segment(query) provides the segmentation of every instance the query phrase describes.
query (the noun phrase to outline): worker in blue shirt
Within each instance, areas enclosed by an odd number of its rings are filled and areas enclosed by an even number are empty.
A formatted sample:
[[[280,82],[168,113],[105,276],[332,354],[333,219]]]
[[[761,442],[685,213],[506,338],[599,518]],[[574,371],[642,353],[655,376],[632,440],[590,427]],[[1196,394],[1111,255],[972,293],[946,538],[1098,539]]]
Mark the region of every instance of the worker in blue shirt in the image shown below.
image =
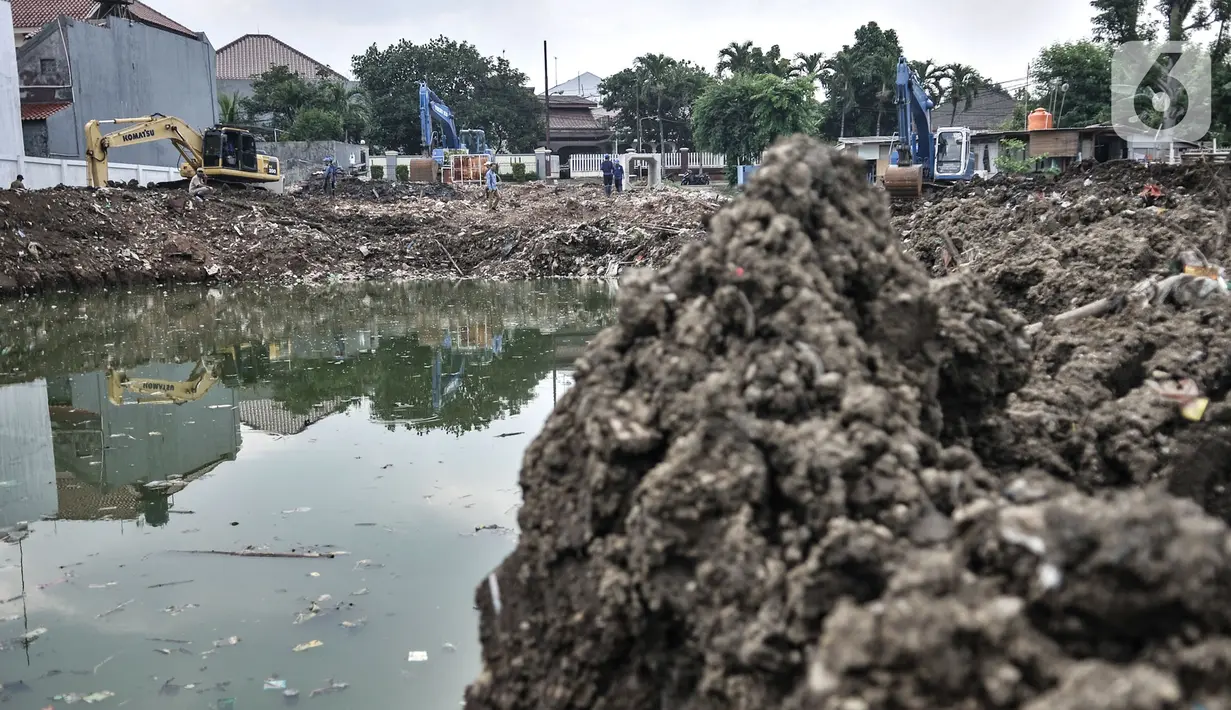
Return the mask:
[[[333,162],[332,157],[326,157],[324,160],[325,167],[324,172],[324,177],[323,192],[330,195],[334,194],[336,186],[336,179],[339,168]]]
[[[603,177],[604,191],[607,196],[611,196],[614,180],[615,167],[609,154],[605,154],[600,165],[600,169]]]
[[[499,195],[498,186],[500,181],[497,171],[497,167],[495,162],[489,162],[487,172],[485,176],[485,197],[492,211],[497,208],[499,201]]]
[[[621,162],[617,160],[618,161],[614,161],[614,181],[615,191],[618,193],[622,193],[623,189],[623,184],[625,176],[625,171]]]

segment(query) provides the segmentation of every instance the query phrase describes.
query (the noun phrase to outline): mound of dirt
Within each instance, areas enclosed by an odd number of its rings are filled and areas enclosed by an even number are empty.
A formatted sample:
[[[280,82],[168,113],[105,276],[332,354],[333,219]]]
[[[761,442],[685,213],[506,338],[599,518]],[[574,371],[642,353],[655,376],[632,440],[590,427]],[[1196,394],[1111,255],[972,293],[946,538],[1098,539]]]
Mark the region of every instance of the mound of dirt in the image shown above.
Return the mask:
[[[946,274],[944,237],[950,237],[961,252],[958,262],[983,275],[1002,299],[1033,321],[1106,296],[1109,289],[1128,286],[1165,266],[1167,260],[1183,249],[1199,249],[1215,263],[1231,263],[1231,167],[1205,165],[1147,166],[1126,160],[1096,165],[1084,164],[1057,177],[1003,178],[975,182],[939,193],[933,200],[896,215],[893,221],[908,249],[935,275]],[[1148,184],[1160,185],[1164,194],[1158,198],[1140,196]]]
[[[862,163],[798,136],[771,148],[745,196],[713,216],[709,241],[691,244],[670,267],[630,277],[619,295],[619,324],[600,334],[577,365],[576,380],[525,455],[519,547],[477,590],[484,669],[467,692],[467,707],[485,710],[668,708],[972,708],[1182,707],[1231,701],[1219,676],[1231,661],[1228,614],[1218,600],[1231,582],[1231,537],[1222,523],[1159,490],[1092,499],[1036,466],[1014,475],[989,473],[979,459],[1011,446],[1021,424],[1008,414],[1028,376],[1024,321],[970,276],[933,281],[898,245],[883,196],[865,185]],[[1191,488],[1216,488],[1221,471],[1209,467],[1188,477]]]
[[[183,191],[63,188],[20,193],[0,190],[0,294],[41,289],[144,282],[249,281],[305,281],[407,278],[477,278],[500,279],[615,276],[630,265],[662,266],[686,244],[704,236],[703,219],[723,202],[720,197],[676,190],[607,199],[594,190],[507,185],[499,210],[487,210],[478,191],[446,191],[445,199],[414,194],[399,186],[383,199],[312,194],[276,196],[258,191],[224,191],[218,200],[190,201]]]

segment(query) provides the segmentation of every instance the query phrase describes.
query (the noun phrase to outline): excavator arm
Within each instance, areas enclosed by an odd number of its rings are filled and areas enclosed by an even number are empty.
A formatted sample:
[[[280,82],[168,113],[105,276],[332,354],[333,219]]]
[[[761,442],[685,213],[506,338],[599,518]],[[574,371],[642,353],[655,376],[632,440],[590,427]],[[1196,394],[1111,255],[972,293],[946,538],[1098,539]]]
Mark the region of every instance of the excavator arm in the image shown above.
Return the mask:
[[[919,197],[922,193],[924,180],[931,180],[934,166],[934,139],[930,123],[930,111],[933,107],[932,101],[928,98],[920,80],[903,55],[898,61],[895,84],[895,100],[897,112],[898,138],[898,165],[887,168],[884,180],[885,187],[893,197]]]
[[[165,140],[170,141],[185,160],[185,164],[181,166],[181,175],[188,177],[204,164],[204,141],[201,135],[180,119],[159,114],[144,117],[101,120],[90,120],[85,127],[87,175],[89,187],[102,187],[107,185],[108,175],[108,152],[111,147],[120,147]],[[126,125],[127,127],[105,135],[101,134],[100,125]]]
[[[132,393],[137,399],[132,403],[145,404],[182,404],[202,398],[218,380],[218,364],[201,360],[186,380],[178,382],[145,378],[130,378],[123,370],[107,369],[107,398],[115,405],[120,406],[124,404],[124,392]]]
[[[447,150],[456,150],[463,147],[458,135],[453,112],[428,86],[426,82],[420,82],[420,110],[421,128],[424,147],[430,151],[432,144],[432,136],[433,116],[441,128],[443,148]]]

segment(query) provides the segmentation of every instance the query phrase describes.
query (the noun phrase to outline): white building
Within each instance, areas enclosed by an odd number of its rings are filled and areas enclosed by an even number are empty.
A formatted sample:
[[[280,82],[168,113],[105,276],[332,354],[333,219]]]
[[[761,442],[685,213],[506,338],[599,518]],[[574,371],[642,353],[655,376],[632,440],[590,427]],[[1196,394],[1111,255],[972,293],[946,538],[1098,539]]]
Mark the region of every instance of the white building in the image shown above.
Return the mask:
[[[0,0],[0,189],[7,188],[9,184],[16,176],[17,157],[24,157],[22,126],[20,116],[20,99],[12,9],[10,0]]]

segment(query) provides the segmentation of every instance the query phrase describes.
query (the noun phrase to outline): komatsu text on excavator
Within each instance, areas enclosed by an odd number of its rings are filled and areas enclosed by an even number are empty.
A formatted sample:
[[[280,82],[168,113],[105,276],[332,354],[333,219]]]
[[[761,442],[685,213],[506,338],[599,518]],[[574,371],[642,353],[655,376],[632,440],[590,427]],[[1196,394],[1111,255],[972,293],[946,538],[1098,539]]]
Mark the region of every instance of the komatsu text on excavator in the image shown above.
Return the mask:
[[[220,373],[220,364],[211,358],[202,358],[184,381],[174,381],[145,378],[131,378],[122,370],[110,366],[106,372],[107,389],[107,397],[114,405],[135,404],[182,404],[201,399],[218,380]],[[132,398],[125,398],[126,393],[131,394]]]
[[[275,192],[281,191],[282,179],[278,158],[260,153],[256,147],[256,138],[246,129],[218,125],[200,134],[179,118],[153,114],[149,116],[89,121],[85,126],[88,184],[94,188],[108,185],[108,154],[110,149],[163,140],[170,140],[185,161],[180,166],[180,175],[189,180],[200,167],[211,180],[221,183],[259,186]],[[106,135],[101,134],[100,126],[106,124],[128,126]]]

